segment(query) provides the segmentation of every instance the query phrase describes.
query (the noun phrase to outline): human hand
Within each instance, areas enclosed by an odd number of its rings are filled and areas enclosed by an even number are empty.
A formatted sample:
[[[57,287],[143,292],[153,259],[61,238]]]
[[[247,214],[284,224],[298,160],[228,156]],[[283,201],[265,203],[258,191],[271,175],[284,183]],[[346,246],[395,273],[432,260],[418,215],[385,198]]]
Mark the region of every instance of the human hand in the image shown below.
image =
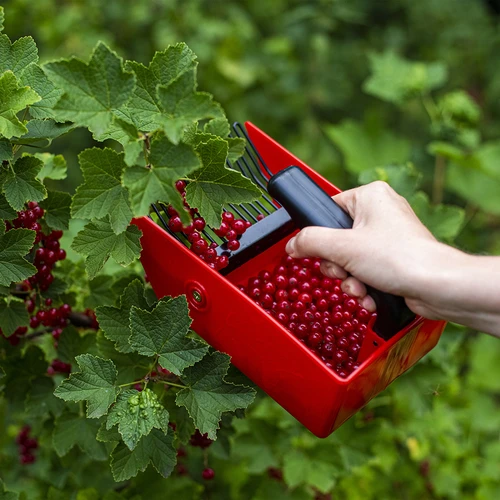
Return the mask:
[[[370,310],[376,309],[372,298],[367,295],[365,283],[380,290],[405,297],[407,304],[415,313],[430,317],[440,316],[435,311],[435,294],[430,288],[430,275],[447,262],[454,249],[440,244],[416,216],[407,201],[385,183],[379,181],[338,194],[334,199],[354,220],[353,229],[334,229],[319,227],[306,227],[297,236],[289,241],[286,250],[293,258],[318,257],[323,259],[321,270],[325,275],[333,278],[346,279],[343,284],[344,291],[360,299],[362,306]]]

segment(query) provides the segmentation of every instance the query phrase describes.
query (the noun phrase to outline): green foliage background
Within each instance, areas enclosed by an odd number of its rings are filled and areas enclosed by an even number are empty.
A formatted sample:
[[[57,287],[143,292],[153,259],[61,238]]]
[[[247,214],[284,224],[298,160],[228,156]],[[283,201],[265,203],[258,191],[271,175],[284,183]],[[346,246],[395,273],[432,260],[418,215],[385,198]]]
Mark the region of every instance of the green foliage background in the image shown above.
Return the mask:
[[[184,40],[199,57],[199,87],[213,93],[231,120],[251,120],[343,189],[381,177],[410,199],[418,214],[440,238],[473,253],[500,253],[500,42],[499,19],[482,0],[388,0],[380,3],[369,0],[208,0],[102,1],[12,0],[4,3],[8,20],[4,31],[13,39],[31,34],[37,41],[42,62],[74,54],[85,59],[99,39],[104,41],[127,58],[147,63],[155,51]],[[270,399],[261,394],[243,419],[234,420],[210,450],[210,462],[218,477],[206,488],[199,479],[203,457],[190,449],[187,465],[195,480],[176,476],[164,480],[149,470],[126,495],[147,498],[307,499],[329,491],[333,498],[452,498],[491,499],[500,497],[500,427],[498,340],[450,324],[436,349],[327,440],[316,439]],[[80,130],[53,143],[52,152],[64,154],[70,166],[66,187],[70,191],[82,181],[77,171],[77,153],[93,144],[89,133]],[[77,499],[99,499],[111,484],[98,462],[93,470],[72,471],[70,480]],[[5,472],[8,485],[31,485],[44,471]],[[0,456],[16,456],[12,433],[0,434]],[[268,477],[269,466],[283,469],[284,483]],[[6,418],[0,406],[0,422]]]

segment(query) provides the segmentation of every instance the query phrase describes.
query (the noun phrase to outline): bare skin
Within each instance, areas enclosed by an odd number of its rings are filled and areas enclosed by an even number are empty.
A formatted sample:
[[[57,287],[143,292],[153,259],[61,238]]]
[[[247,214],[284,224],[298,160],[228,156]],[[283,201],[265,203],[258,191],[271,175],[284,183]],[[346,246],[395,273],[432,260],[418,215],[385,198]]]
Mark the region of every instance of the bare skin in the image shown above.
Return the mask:
[[[317,257],[323,259],[322,272],[329,277],[344,279],[350,275],[343,284],[344,291],[358,298],[363,306],[371,310],[376,309],[373,300],[366,293],[365,283],[378,289],[404,297],[409,308],[415,313],[431,319],[443,319],[462,324],[493,335],[500,337],[500,257],[476,256],[467,254],[437,241],[417,217],[406,200],[400,196],[385,183],[379,181],[338,194],[333,199],[350,214],[355,222],[351,230],[309,227],[302,230],[287,244],[286,251],[294,258]]]

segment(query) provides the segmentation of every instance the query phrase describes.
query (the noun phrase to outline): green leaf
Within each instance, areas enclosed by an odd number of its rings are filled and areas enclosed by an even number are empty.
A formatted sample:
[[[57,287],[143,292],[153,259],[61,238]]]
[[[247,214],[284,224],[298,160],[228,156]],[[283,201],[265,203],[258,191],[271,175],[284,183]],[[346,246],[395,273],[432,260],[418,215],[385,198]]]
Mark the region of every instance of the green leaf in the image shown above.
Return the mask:
[[[5,487],[5,485],[1,478],[0,479],[0,500],[18,500],[19,498],[19,494],[11,491],[7,491]],[[2,21],[3,23],[3,9],[4,8],[0,7],[0,16],[1,14],[0,21],[0,28],[3,28]]]
[[[160,403],[155,393],[147,388],[140,392],[130,389],[120,393],[115,404],[111,409],[108,416],[106,426],[108,430],[117,425],[124,442],[130,450],[134,450],[143,436],[147,435],[155,428],[167,433],[169,421],[169,413]]]
[[[3,192],[11,207],[18,211],[23,209],[26,202],[31,201],[40,201],[48,195],[45,187],[37,178],[43,166],[43,162],[39,159],[30,155],[24,155],[15,162],[11,170],[7,170],[3,187]]]
[[[208,350],[207,346],[196,340],[187,338],[191,322],[187,302],[185,295],[174,298],[162,298],[151,312],[132,306],[130,314],[130,325],[131,333],[129,341],[130,346],[141,355],[152,357],[158,356],[159,365],[179,376],[185,368],[193,365],[203,358]]]
[[[17,77],[10,71],[6,71],[0,78],[0,134],[9,139],[14,136],[21,136],[27,133],[27,129],[23,123],[17,118],[15,114],[41,99],[39,95],[29,87],[19,87]]]
[[[103,43],[99,42],[94,50],[88,63],[73,57],[68,60],[62,60],[46,64],[44,68],[56,85],[66,92],[53,109],[57,120],[71,121],[80,126],[86,126],[95,134],[99,135],[105,132],[111,124],[114,112],[128,100],[134,88],[135,78],[133,74],[124,70],[122,60]]]
[[[13,43],[12,43],[7,35],[3,34],[0,37],[0,74],[9,70],[19,77],[24,69],[29,65],[38,61],[38,51],[35,42],[32,37],[29,36],[20,38]]]
[[[95,460],[105,460],[108,458],[105,447],[102,443],[97,441],[96,438],[99,427],[99,422],[87,419],[81,416],[69,413],[65,413],[55,421],[54,429],[52,439],[53,445],[56,452],[59,457],[65,456],[74,446],[78,446],[81,450]]]
[[[141,439],[132,452],[125,444],[121,443],[116,447],[112,454],[111,461],[111,469],[115,481],[124,481],[136,476],[140,472],[144,472],[150,463],[151,463],[160,475],[166,478],[171,474],[176,463],[176,450],[173,445],[173,433],[172,429],[168,428],[168,434],[154,428],[149,434]]]
[[[13,229],[0,236],[0,285],[8,286],[15,281],[21,281],[30,277],[36,272],[36,268],[23,257],[30,251],[33,246],[36,232],[25,229]]]
[[[122,144],[124,151],[124,160],[127,165],[131,166],[135,164],[143,148],[143,139],[140,135],[136,127],[132,124],[120,119],[115,116],[111,124],[105,133],[95,137],[96,140],[103,141],[107,139],[112,139]]]
[[[148,305],[144,295],[144,285],[138,280],[134,280],[125,288],[119,302],[119,307],[109,306],[100,306],[96,308],[96,316],[101,329],[104,333],[105,337],[114,342],[117,350],[124,353],[133,352],[133,350],[129,343],[130,331],[130,311],[133,305],[143,310],[149,310],[153,309]]]
[[[204,166],[189,176],[190,181],[186,189],[186,199],[189,205],[198,209],[201,216],[205,218],[207,225],[213,227],[219,227],[224,203],[240,203],[256,201],[261,195],[260,190],[248,179],[239,172],[226,168],[225,163],[228,152],[228,142],[221,138],[216,138],[200,144],[197,149]]]
[[[125,170],[123,178],[124,185],[129,189],[134,215],[141,216],[149,213],[150,205],[158,201],[172,203],[181,215],[185,215],[184,222],[189,223],[189,217],[183,206],[183,201],[175,187],[175,182],[201,167],[201,162],[191,146],[185,144],[173,145],[164,135],[155,136],[151,144],[151,151],[149,159],[151,163],[150,168],[136,166]]]
[[[30,63],[23,71],[20,77],[21,84],[31,87],[42,99],[34,104],[30,107],[30,113],[33,118],[37,119],[54,118],[53,108],[64,92],[62,89],[56,87],[52,81],[47,76],[41,67],[34,63]]]
[[[2,31],[4,27],[4,9],[1,5],[0,7],[0,31]]]
[[[14,143],[24,145],[22,144],[41,146],[49,146],[52,142],[52,140],[61,136],[75,129],[75,125],[69,122],[63,123],[59,123],[51,119],[34,119],[26,122],[27,133],[23,135],[18,139],[13,140]]]
[[[109,429],[106,428],[106,424],[107,423],[103,422],[98,432],[96,437],[98,441],[108,443],[113,442],[117,443],[121,441],[121,436],[116,426]]]
[[[367,184],[379,180],[385,181],[397,192],[402,196],[409,199],[415,192],[421,181],[422,175],[415,167],[412,163],[407,163],[403,165],[390,165],[383,167],[377,167],[371,170],[364,170],[359,176],[359,184]]]
[[[477,125],[481,116],[481,108],[469,94],[463,90],[457,90],[455,91],[446,93],[438,100],[438,108],[446,120],[452,120],[457,126],[473,127]]]
[[[25,412],[33,417],[45,417],[49,412],[56,417],[60,416],[65,406],[64,402],[54,396],[54,381],[48,377],[41,377],[33,381],[25,402]]]
[[[224,117],[224,114],[219,104],[213,101],[213,97],[207,93],[195,91],[196,83],[196,69],[192,68],[183,73],[170,83],[166,85],[159,85],[157,89],[159,99],[162,109],[166,115],[160,118],[160,122],[166,135],[173,143],[178,144],[182,137],[182,133],[187,126],[200,120],[211,118]]]
[[[114,284],[113,281],[114,280],[113,276],[107,275],[101,275],[88,282],[90,294],[85,304],[88,307],[93,309],[99,306],[114,305],[116,296],[112,288]]]
[[[497,363],[496,350],[497,346],[495,343],[496,338],[486,335],[480,335],[471,346],[471,351],[469,356],[470,360],[470,365],[467,374],[467,383],[475,390],[481,390],[493,393],[500,391],[500,379],[497,377],[492,377],[491,374],[492,367]]]
[[[500,215],[500,206],[498,202],[498,194],[500,191],[500,174],[498,171],[498,166],[500,159],[500,142],[496,141],[483,144],[474,154],[467,155],[452,162],[447,165],[446,174],[446,187],[473,204],[492,214]]]
[[[73,326],[69,324],[64,330],[58,342],[57,349],[59,359],[74,366],[75,364],[75,360],[79,355],[88,353],[91,351],[96,354],[96,338],[93,332],[85,334],[86,333],[81,333]]]
[[[363,90],[367,93],[389,102],[400,104],[410,97],[420,94],[424,94],[443,85],[447,78],[447,71],[445,66],[442,62],[426,63],[407,60],[399,56],[392,51],[387,51],[381,54],[373,53],[369,56],[372,75],[364,83]]]
[[[133,217],[128,198],[128,192],[121,184],[121,178],[123,171],[126,167],[123,154],[119,154],[111,149],[92,148],[84,150],[79,156],[79,162],[85,182],[78,187],[74,196],[71,209],[72,217],[87,219],[100,219],[109,215],[113,231],[117,234],[123,233]]]
[[[182,381],[188,387],[178,392],[176,399],[176,403],[185,407],[196,426],[202,434],[207,433],[209,438],[215,439],[222,413],[248,407],[255,397],[255,391],[247,387],[228,383],[224,379],[229,367],[230,357],[220,352],[216,352],[205,356],[202,360],[192,367],[187,368],[181,377]]]
[[[116,115],[127,122],[133,123],[139,131],[152,132],[160,127],[159,119],[162,111],[157,95],[157,85],[167,85],[179,76],[190,69],[195,67],[195,54],[183,43],[169,47],[161,52],[156,52],[148,67],[136,62],[127,61],[126,67],[134,72],[137,80],[135,89],[129,102]]]
[[[86,268],[90,279],[93,279],[103,266],[110,256],[119,264],[126,266],[133,262],[140,254],[140,241],[141,231],[134,225],[130,226],[122,233],[116,235],[108,221],[95,221],[86,225],[84,229],[78,233],[73,242],[72,247],[75,251],[86,257]]]
[[[440,204],[435,206],[431,204],[427,195],[423,192],[417,192],[411,200],[411,205],[416,214],[434,235],[438,239],[450,242],[454,240],[460,232],[465,220],[465,210],[460,207],[456,206]]]
[[[67,176],[67,168],[66,161],[62,155],[56,155],[49,153],[35,153],[34,156],[43,162],[43,166],[37,177],[42,181],[46,178],[57,180],[65,179]]]
[[[337,146],[343,154],[346,168],[354,174],[358,174],[365,170],[392,164],[404,163],[408,160],[410,153],[410,144],[408,140],[401,138],[382,128],[371,128],[350,120],[345,120],[338,125],[325,127],[326,134]]]
[[[17,217],[17,213],[8,203],[4,195],[0,194],[0,218],[6,220],[11,220]]]
[[[13,158],[13,154],[12,145],[10,141],[8,139],[0,137],[0,162],[7,161],[11,161]]]
[[[88,354],[84,354],[76,357],[76,360],[81,371],[76,373],[72,373],[68,379],[64,380],[60,386],[54,391],[56,396],[66,401],[87,401],[87,418],[97,418],[106,414],[110,405],[115,401],[117,394],[117,389],[115,385],[117,374],[116,368],[111,360],[107,360]]]
[[[330,463],[323,461],[317,460],[313,457],[309,457],[299,450],[291,450],[285,454],[284,458],[283,473],[285,482],[290,488],[294,488],[301,484],[306,484],[316,488],[321,492],[325,493],[331,490],[335,483],[335,477],[338,469]]]
[[[9,296],[10,297],[0,299],[0,329],[6,337],[11,336],[18,327],[24,326],[28,326],[29,322],[29,315],[27,311],[23,300]]]
[[[70,212],[71,196],[69,193],[56,191],[48,191],[48,197],[39,204],[45,211],[45,220],[47,224],[51,229],[62,230],[66,230],[69,228]]]

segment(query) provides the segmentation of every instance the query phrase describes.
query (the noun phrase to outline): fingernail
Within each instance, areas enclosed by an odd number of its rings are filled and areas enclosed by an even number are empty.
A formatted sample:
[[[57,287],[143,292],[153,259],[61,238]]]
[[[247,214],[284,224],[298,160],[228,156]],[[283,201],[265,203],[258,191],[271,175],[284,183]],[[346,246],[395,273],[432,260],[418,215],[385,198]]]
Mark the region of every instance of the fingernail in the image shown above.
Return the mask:
[[[295,248],[295,237],[292,237],[288,242],[285,249],[288,254],[292,254],[294,252]]]

